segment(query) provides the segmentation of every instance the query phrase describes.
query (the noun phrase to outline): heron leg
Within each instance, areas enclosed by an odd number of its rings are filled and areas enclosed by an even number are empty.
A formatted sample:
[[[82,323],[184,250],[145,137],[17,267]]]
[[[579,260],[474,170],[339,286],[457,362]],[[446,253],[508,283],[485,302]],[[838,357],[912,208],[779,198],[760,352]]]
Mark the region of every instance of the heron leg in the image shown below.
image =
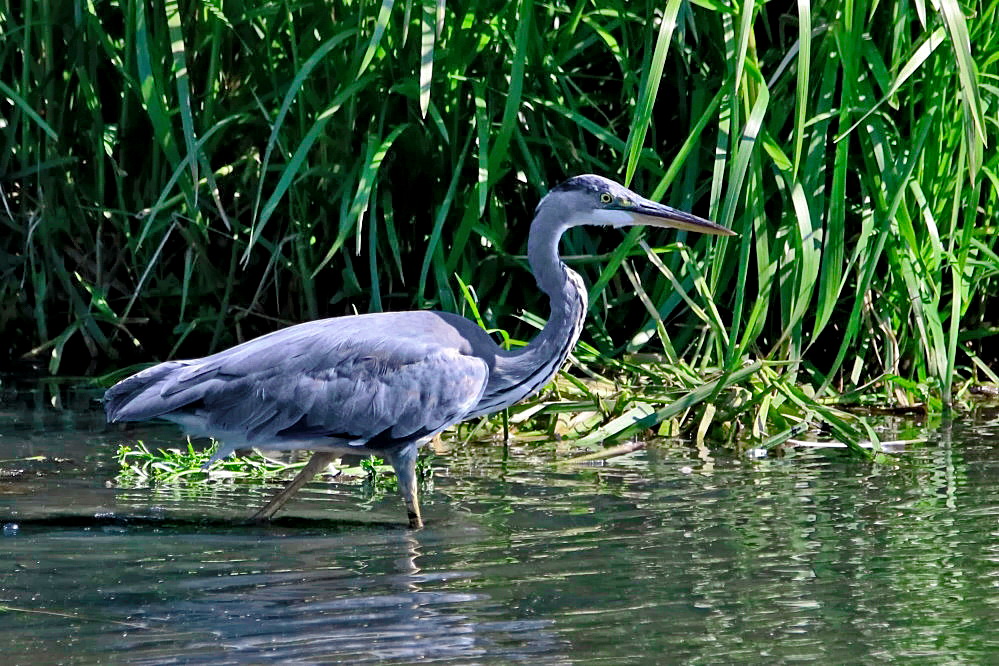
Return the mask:
[[[414,443],[410,443],[390,452],[386,452],[386,456],[395,471],[401,493],[407,508],[409,527],[413,529],[421,529],[423,525],[419,503],[415,468],[418,455],[418,446]]]
[[[331,452],[315,452],[304,468],[290,481],[286,487],[279,492],[262,508],[253,515],[251,521],[266,521],[271,519],[301,487],[312,480],[320,471],[324,469],[336,458],[336,454]]]

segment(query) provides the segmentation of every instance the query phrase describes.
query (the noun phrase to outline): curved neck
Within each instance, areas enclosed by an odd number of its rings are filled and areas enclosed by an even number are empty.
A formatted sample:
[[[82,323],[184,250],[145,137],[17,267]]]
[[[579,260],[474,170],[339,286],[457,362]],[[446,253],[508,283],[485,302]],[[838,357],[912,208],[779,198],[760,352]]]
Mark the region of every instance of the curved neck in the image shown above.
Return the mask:
[[[532,224],[528,241],[528,260],[539,287],[549,298],[551,311],[548,321],[536,337],[525,347],[498,355],[483,396],[473,412],[477,415],[487,414],[509,406],[540,390],[553,378],[574,347],[580,335],[587,308],[587,293],[580,276],[565,265],[558,256],[559,239],[567,227],[558,219],[553,220],[541,212]]]
[[[542,330],[529,345],[518,351],[520,355],[527,356],[539,362],[557,357],[559,368],[571,351],[580,335],[587,308],[587,293],[580,276],[561,261],[558,252],[559,242],[566,227],[555,224],[545,224],[546,220],[538,218],[532,226],[528,241],[528,260],[539,287],[549,298],[551,312],[548,320]]]

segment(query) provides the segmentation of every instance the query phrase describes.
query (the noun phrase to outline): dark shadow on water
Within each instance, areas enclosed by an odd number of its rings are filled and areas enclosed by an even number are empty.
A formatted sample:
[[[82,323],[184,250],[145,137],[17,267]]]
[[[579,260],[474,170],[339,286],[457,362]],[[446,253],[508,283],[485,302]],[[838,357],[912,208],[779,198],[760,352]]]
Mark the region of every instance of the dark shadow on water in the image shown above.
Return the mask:
[[[9,526],[16,526],[17,531],[24,533],[35,528],[42,529],[95,529],[116,528],[223,533],[232,534],[265,533],[276,530],[319,531],[329,534],[361,530],[406,532],[410,529],[403,523],[396,524],[366,520],[309,518],[295,516],[277,517],[266,523],[246,520],[242,521],[204,516],[180,517],[153,515],[98,514],[91,515],[65,513],[49,515],[42,517],[0,517],[0,526],[10,532]]]

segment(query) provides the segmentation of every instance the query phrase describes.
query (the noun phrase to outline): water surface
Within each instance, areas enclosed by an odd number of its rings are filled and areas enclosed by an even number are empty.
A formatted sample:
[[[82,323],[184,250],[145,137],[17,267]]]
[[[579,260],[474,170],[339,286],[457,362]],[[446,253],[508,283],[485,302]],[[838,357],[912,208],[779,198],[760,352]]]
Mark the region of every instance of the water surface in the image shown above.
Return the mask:
[[[471,446],[434,459],[434,485],[423,493],[426,530],[406,530],[400,500],[355,484],[313,483],[270,528],[239,525],[273,488],[215,484],[192,487],[116,488],[116,444],[138,438],[153,446],[176,446],[180,441],[172,425],[141,425],[127,431],[106,427],[92,391],[37,385],[0,394],[0,460],[45,456],[45,461],[0,462],[0,637],[6,663],[328,663],[335,662],[574,663],[868,662],[985,662],[999,654],[999,454],[999,418],[993,413],[962,423],[900,425],[903,436],[926,436],[892,467],[858,463],[837,452],[815,451],[759,460],[671,443],[597,466],[555,468],[549,456],[527,446],[513,447],[505,461],[501,447]]]

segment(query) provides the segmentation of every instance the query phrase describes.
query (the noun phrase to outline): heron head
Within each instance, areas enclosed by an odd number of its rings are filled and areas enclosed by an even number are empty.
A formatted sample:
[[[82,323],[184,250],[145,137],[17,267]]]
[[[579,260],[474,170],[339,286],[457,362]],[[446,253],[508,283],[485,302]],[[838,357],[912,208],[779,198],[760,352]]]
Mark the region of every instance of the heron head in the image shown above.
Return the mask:
[[[538,205],[537,215],[549,207],[566,226],[599,225],[619,227],[641,225],[670,228],[701,233],[728,236],[737,235],[733,231],[687,212],[681,211],[645,198],[609,179],[594,174],[587,174],[574,177],[558,185],[547,194]]]

